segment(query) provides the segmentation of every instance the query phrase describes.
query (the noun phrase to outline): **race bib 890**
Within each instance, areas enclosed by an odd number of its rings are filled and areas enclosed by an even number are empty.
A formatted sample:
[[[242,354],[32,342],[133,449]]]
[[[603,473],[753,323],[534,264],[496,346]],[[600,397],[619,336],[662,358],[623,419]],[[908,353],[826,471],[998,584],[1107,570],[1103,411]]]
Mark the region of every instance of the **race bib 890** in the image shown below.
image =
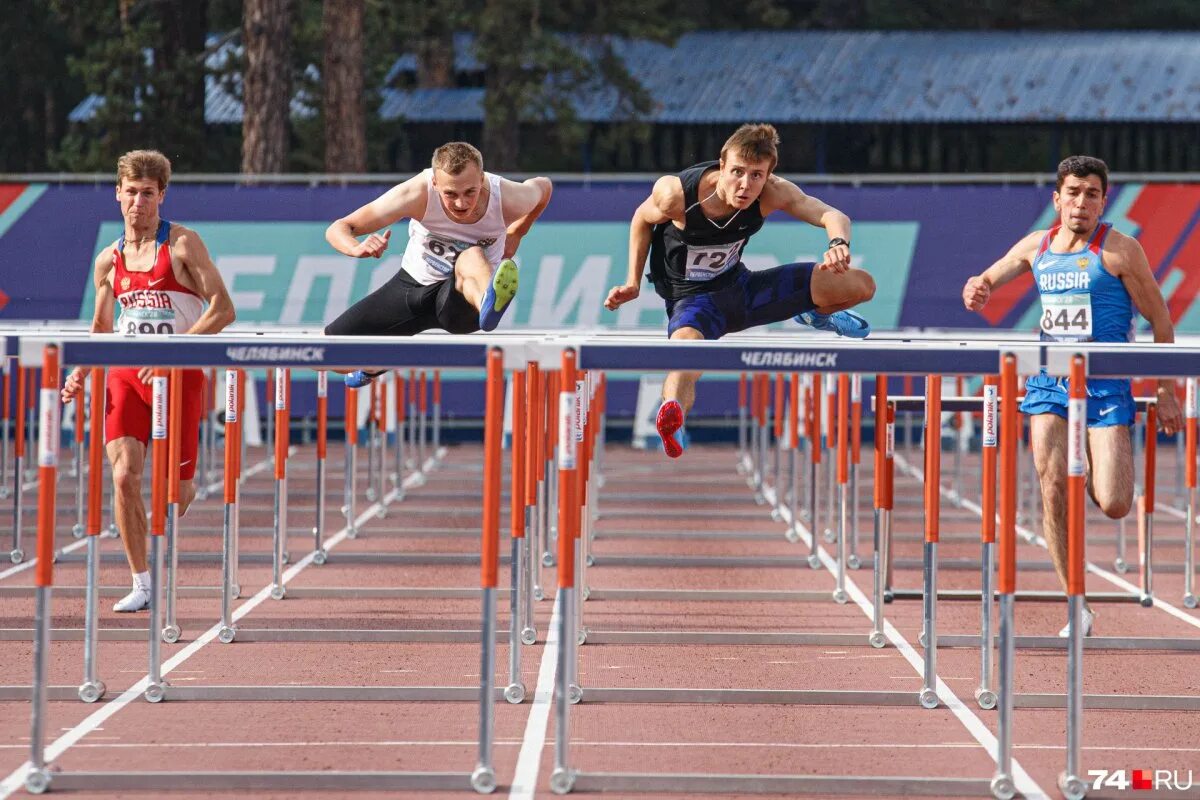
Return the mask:
[[[175,333],[176,318],[174,310],[169,308],[127,308],[122,311],[118,325],[119,332],[128,335],[148,335],[171,334]]]

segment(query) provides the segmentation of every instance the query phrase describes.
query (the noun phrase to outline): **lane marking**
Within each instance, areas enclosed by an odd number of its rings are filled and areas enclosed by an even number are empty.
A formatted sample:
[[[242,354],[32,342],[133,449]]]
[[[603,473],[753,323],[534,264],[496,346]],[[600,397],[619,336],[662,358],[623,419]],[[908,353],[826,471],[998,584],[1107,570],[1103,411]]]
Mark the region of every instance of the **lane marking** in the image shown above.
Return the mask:
[[[1102,568],[1087,560],[1085,567],[1087,571],[1100,577],[1117,587],[1135,595],[1140,595],[1141,589],[1118,575]],[[1174,617],[1196,628],[1200,628],[1200,617],[1191,615],[1154,595],[1153,605]],[[970,499],[959,495],[944,486],[940,486],[940,493],[949,499],[958,501],[977,516],[982,517],[982,508]],[[1017,533],[1028,543],[1035,544],[1048,551],[1048,545],[1045,539],[1030,529],[1017,525]],[[923,482],[923,471],[908,462],[904,457],[897,453],[894,460],[911,476]]]
[[[68,749],[111,717],[142,695],[148,684],[148,674],[116,698],[109,702],[45,748],[44,759],[49,767]],[[221,625],[219,621],[163,664],[161,671],[163,677],[185,662],[205,645],[217,638]],[[0,800],[5,800],[16,790],[23,787],[24,779],[31,765],[27,760],[0,782]],[[273,583],[269,583],[250,599],[243,603],[233,612],[231,621],[235,622],[245,616],[269,598]],[[400,490],[393,489],[385,498],[370,505],[355,520],[355,527],[361,527],[372,518],[382,506],[400,495]],[[310,553],[282,574],[282,581],[286,584],[312,563],[314,553]],[[345,527],[324,542],[326,551],[332,550],[348,537],[349,527]],[[402,488],[406,489],[417,483],[417,473],[404,480]],[[426,463],[426,469],[432,468],[438,456],[436,452]]]
[[[509,794],[510,800],[534,800],[542,753],[546,745],[555,684],[559,645],[558,636],[561,593],[556,593],[542,658],[540,665],[533,703],[529,714]]]
[[[936,677],[935,689],[939,699],[953,714],[983,748],[994,762],[998,762],[998,741],[987,727],[957,696],[941,678]],[[924,665],[923,658],[885,616],[883,632],[919,675],[923,676]],[[1012,763],[1012,778],[1017,791],[1029,800],[1048,800],[1049,796],[1014,757]],[[868,619],[873,619],[873,606],[847,570],[845,585],[847,593]],[[785,506],[779,506],[783,521],[795,529],[805,544],[811,546],[812,540],[810,531],[800,521],[791,519],[790,509]],[[823,546],[818,546],[817,552],[829,575],[836,575],[836,563]],[[763,493],[766,498],[768,508],[776,507],[774,490],[764,486]]]

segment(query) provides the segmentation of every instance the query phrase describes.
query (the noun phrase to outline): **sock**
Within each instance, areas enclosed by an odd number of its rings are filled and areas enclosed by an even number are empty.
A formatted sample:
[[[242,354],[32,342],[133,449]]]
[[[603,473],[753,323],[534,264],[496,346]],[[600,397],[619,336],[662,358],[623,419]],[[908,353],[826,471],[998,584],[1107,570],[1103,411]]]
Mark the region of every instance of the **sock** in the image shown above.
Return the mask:
[[[151,587],[151,580],[149,571],[138,573],[133,573],[133,587],[149,591]]]

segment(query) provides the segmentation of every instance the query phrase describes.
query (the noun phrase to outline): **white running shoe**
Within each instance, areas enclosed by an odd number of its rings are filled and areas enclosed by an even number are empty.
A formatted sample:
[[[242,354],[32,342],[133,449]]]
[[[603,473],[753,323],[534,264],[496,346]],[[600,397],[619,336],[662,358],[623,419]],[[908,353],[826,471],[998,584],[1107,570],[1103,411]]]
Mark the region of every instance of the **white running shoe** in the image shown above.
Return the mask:
[[[113,605],[113,610],[117,612],[135,612],[147,609],[149,606],[151,594],[148,588],[144,588],[136,585],[126,596]]]
[[[1096,614],[1086,607],[1082,609],[1081,618],[1083,632],[1083,636],[1086,637],[1091,635]],[[1060,638],[1068,638],[1070,634],[1070,625],[1069,622],[1058,634]]]

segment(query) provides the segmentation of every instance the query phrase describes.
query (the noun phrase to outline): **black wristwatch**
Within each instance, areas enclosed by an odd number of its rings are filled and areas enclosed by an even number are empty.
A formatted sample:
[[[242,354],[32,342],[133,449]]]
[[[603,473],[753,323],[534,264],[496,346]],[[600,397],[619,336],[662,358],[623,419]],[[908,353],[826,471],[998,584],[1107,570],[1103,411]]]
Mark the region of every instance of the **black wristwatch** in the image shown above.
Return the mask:
[[[828,246],[828,250],[840,245],[843,245],[849,248],[850,242],[840,237],[835,237],[829,241]]]

